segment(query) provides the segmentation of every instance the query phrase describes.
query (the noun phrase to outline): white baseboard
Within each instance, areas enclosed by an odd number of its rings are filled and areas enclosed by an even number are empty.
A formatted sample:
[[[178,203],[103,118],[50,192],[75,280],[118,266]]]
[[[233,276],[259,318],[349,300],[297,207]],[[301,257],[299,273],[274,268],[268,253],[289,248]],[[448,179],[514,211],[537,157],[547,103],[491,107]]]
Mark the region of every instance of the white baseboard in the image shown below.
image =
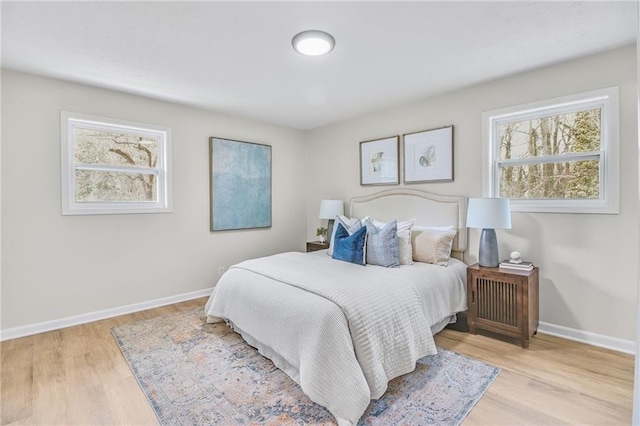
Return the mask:
[[[588,344],[634,355],[635,353],[636,343],[633,341],[597,334],[548,323],[539,322],[538,332]]]
[[[210,288],[186,293],[127,305],[54,320],[12,328],[0,330],[0,341],[8,340],[59,329],[82,324],[149,309],[194,299],[207,296],[211,294],[213,288]]]
[[[8,340],[96,321],[130,313],[141,311],[171,304],[207,296],[211,294],[212,288],[205,289],[123,306],[39,323],[2,330],[0,330],[0,341]],[[538,332],[613,350],[630,354],[635,354],[636,342],[575,329],[549,323],[539,322]]]

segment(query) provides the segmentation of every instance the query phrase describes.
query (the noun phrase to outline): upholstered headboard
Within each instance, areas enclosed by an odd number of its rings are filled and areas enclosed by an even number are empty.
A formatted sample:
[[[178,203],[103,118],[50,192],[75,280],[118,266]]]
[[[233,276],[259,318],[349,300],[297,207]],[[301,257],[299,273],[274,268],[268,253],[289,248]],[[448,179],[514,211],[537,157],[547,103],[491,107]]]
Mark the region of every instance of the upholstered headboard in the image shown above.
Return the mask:
[[[451,226],[459,232],[453,242],[452,256],[463,261],[464,253],[467,248],[467,234],[466,221],[467,197],[434,194],[414,189],[400,188],[379,192],[371,195],[351,198],[349,205],[349,216],[359,218],[369,216],[381,221],[389,221],[395,219],[401,221],[415,217],[415,227],[440,226]]]

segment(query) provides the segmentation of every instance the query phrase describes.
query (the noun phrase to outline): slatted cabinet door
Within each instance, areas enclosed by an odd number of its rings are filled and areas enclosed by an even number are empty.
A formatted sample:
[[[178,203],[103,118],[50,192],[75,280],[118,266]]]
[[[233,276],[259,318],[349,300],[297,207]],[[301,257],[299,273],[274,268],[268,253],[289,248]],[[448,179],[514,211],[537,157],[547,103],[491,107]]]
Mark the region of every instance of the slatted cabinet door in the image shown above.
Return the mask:
[[[508,337],[518,339],[523,347],[528,347],[530,337],[537,331],[538,323],[538,267],[531,271],[514,271],[497,268],[486,268],[474,265],[467,268],[468,302],[468,319],[470,332],[475,334],[477,329],[481,329]]]

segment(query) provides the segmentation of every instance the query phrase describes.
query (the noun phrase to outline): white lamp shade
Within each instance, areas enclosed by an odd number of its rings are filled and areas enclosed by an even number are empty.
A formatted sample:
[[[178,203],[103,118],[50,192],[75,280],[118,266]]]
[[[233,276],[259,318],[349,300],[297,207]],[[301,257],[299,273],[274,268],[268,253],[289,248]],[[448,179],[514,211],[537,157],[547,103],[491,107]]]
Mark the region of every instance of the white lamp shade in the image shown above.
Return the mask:
[[[338,216],[344,214],[344,208],[342,200],[322,200],[321,203],[319,215],[319,219],[334,219]]]
[[[511,229],[511,220],[509,199],[503,198],[469,198],[466,226],[471,228],[496,229]]]

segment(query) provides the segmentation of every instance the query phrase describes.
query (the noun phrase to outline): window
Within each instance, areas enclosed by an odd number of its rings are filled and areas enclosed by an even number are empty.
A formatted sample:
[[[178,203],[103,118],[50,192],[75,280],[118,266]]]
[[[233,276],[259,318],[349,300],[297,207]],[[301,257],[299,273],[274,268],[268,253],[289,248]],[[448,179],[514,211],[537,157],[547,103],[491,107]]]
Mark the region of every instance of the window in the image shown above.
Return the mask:
[[[170,171],[169,162],[171,135],[171,129],[166,127],[136,123],[63,111],[61,115],[62,175],[62,215],[68,215],[172,212],[169,197],[170,191]]]
[[[512,211],[535,212],[619,213],[619,173],[618,88],[609,88],[546,101],[485,112],[483,116],[484,134],[483,196],[510,198]]]

